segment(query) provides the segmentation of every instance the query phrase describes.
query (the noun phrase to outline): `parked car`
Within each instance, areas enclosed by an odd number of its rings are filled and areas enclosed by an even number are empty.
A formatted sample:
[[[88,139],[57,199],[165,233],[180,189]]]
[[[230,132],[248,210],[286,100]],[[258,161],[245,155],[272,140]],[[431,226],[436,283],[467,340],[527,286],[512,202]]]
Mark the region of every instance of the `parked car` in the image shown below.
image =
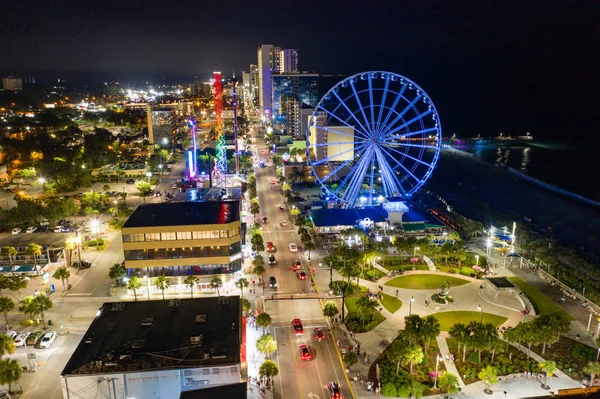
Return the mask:
[[[7,330],[4,334],[10,338],[13,339],[17,336],[17,333],[13,330]]]
[[[39,342],[39,347],[42,348],[49,348],[53,344],[57,337],[57,336],[56,332],[52,331],[48,332],[47,332]]]
[[[126,182],[126,184],[135,184],[136,180],[135,182],[135,179],[127,179]]]
[[[31,226],[26,229],[26,233],[31,233],[35,232],[38,228],[37,226]]]
[[[15,235],[20,234],[22,230],[21,228],[15,228],[12,230],[12,234]]]
[[[33,346],[38,343],[38,342],[42,337],[44,334],[44,332],[42,331],[35,331],[37,332],[33,332],[27,337],[26,342],[26,344],[29,346]]]
[[[28,337],[29,337],[30,333],[31,332],[22,332],[15,337],[14,342],[15,347],[17,347],[24,346]]]
[[[62,231],[62,227],[61,225],[57,225],[57,227],[56,225],[53,231],[56,233],[60,233]]]
[[[40,226],[40,229],[39,227],[38,232],[42,233],[46,233],[50,231],[50,227],[46,225],[44,226]]]
[[[81,266],[80,268],[79,261],[76,261],[72,262],[72,267],[84,269],[90,268],[92,265],[92,263],[86,260],[82,260],[81,262]]]

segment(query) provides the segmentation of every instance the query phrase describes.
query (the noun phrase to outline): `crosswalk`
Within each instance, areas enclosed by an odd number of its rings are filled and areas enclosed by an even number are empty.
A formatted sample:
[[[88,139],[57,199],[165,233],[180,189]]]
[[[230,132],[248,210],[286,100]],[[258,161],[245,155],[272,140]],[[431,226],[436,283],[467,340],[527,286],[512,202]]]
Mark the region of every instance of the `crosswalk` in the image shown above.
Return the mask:
[[[290,234],[295,232],[296,231],[292,229],[286,230],[267,230],[263,229],[262,232],[264,234],[283,234],[287,233]]]

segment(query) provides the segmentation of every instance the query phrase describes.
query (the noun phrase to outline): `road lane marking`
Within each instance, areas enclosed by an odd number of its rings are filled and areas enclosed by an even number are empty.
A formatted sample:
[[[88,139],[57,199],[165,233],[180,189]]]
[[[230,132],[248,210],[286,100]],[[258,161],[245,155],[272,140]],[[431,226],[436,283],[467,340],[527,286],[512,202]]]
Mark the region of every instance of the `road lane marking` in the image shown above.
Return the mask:
[[[295,337],[292,333],[291,328],[288,332],[290,337],[291,344],[290,345],[292,353],[293,360],[294,366],[294,371],[296,375],[299,388],[300,392],[300,397],[304,397],[304,395],[300,378],[296,364],[297,349],[295,347],[295,341],[294,337]]]
[[[283,399],[283,388],[281,372],[280,374],[279,372],[277,376],[280,384],[280,390],[281,398]],[[274,353],[274,354],[276,358],[276,363],[280,371],[281,371],[281,364],[280,366],[278,351],[279,353],[279,343],[277,349]],[[277,329],[273,327],[273,333],[276,343],[277,341]]]

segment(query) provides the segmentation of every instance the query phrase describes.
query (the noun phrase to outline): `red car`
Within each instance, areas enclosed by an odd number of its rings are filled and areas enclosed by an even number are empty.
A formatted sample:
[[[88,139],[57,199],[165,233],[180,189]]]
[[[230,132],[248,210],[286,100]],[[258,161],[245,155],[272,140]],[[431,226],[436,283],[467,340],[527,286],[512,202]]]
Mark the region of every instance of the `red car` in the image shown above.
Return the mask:
[[[300,269],[302,269],[302,265],[300,261],[296,259],[292,265],[292,269],[294,273],[295,272]]]
[[[305,272],[304,271],[300,271],[302,272],[297,273],[298,279],[302,280],[306,280],[306,276],[307,277]]]
[[[296,318],[297,319],[293,319],[292,324],[295,336],[296,335],[303,335],[304,333],[303,327],[302,323],[300,319]]]
[[[274,252],[275,250],[275,248],[273,242],[267,242],[267,252]]]
[[[301,358],[304,361],[309,361],[313,359],[313,357],[307,345],[305,344],[303,344],[299,346]]]
[[[325,340],[325,334],[323,333],[321,328],[315,328],[313,329],[314,335],[314,337],[316,341],[320,342]]]
[[[277,182],[277,180],[275,179],[271,179],[270,182],[270,184],[276,184]]]

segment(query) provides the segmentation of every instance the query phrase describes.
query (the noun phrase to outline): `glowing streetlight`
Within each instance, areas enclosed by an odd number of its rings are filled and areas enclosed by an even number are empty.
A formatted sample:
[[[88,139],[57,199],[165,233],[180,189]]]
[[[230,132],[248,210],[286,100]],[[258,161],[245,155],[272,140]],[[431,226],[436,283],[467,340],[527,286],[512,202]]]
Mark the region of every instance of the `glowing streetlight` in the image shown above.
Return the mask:
[[[147,287],[147,299],[150,300],[150,287],[149,278],[147,274],[145,274],[144,277],[146,279]]]
[[[479,266],[479,255],[475,255],[476,261],[476,266]]]
[[[151,172],[147,172],[146,174],[148,183],[150,183],[150,178],[152,175],[152,173]]]
[[[437,381],[438,371],[439,361],[441,360],[442,356],[439,354],[437,354],[436,357],[436,370],[434,380],[434,389],[438,388],[437,387]]]
[[[481,312],[480,317],[480,323],[482,323],[483,319],[483,309],[480,304],[479,306],[478,304],[478,308],[477,309]]]
[[[420,248],[418,247],[414,247],[413,256],[414,257],[416,257],[416,252],[420,250]]]
[[[414,296],[411,296],[411,297],[409,305],[409,317],[412,313],[412,304],[414,301]]]

